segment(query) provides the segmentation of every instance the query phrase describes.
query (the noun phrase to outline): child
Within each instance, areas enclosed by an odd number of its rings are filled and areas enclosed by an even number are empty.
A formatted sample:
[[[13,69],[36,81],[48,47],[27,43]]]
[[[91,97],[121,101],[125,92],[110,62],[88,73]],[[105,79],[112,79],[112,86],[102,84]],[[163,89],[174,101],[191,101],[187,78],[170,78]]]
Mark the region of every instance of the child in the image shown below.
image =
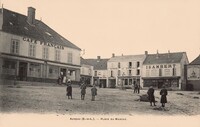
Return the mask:
[[[66,90],[68,98],[69,100],[71,98],[72,100],[72,89],[71,82],[68,82],[67,89]]]
[[[81,100],[84,100],[86,92],[86,85],[83,83],[82,82],[80,89],[81,87]]]
[[[165,103],[167,103],[167,97],[166,97],[168,93],[166,87],[165,89],[165,85],[163,85],[163,87],[160,92],[161,98],[160,103],[161,101],[162,107],[165,107]]]
[[[92,97],[92,101],[95,101],[95,97],[97,94],[97,88],[94,86],[96,85],[94,85],[91,90]]]

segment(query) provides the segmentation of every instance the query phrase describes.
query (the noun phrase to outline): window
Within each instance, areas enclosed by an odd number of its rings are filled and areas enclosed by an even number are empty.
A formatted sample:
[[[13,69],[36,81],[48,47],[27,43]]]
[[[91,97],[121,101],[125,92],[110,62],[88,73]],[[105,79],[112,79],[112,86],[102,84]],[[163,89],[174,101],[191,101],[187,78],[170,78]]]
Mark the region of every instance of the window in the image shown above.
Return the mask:
[[[29,68],[29,76],[34,77],[40,77],[41,75],[41,68],[40,64],[36,63],[30,63]]]
[[[36,51],[36,45],[31,43],[29,45],[29,56],[34,57],[35,57]]]
[[[72,63],[73,59],[72,53],[70,53],[72,52],[68,53],[68,63]]]
[[[43,59],[48,59],[49,56],[48,47],[43,47]]]
[[[56,61],[60,61],[60,50],[57,50],[56,48],[55,53],[55,59]]]
[[[125,81],[125,83],[123,84],[128,85],[128,79],[124,79]]]
[[[140,62],[138,60],[137,65],[137,67],[140,67]]]
[[[173,76],[176,76],[176,68],[173,68]]]
[[[19,40],[13,40],[15,39],[11,40],[11,53],[15,54],[19,54]]]
[[[122,67],[121,66],[119,61],[118,64],[118,68]]]
[[[162,69],[159,69],[159,76],[162,76]]]
[[[129,62],[129,68],[132,68],[132,62]]]
[[[4,61],[3,62],[2,68],[3,67],[4,68],[11,69],[15,69],[16,65],[16,62],[14,61],[10,61],[6,60]]]
[[[132,79],[129,79],[129,85],[131,85],[133,81]]]
[[[49,65],[48,73],[48,77],[51,78],[58,78],[59,72],[59,67],[55,66]]]
[[[2,74],[16,75],[14,74],[16,74],[16,70],[15,70],[17,62],[16,64],[16,61],[4,60],[2,66]]]
[[[95,76],[97,76],[97,71],[95,71]]]
[[[140,71],[141,70],[137,69],[137,75],[140,75]]]
[[[121,74],[121,71],[119,69],[118,71],[118,76],[122,75]]]
[[[113,77],[113,71],[111,71],[111,77]]]
[[[133,75],[132,74],[132,71],[130,69],[129,71],[129,76]]]

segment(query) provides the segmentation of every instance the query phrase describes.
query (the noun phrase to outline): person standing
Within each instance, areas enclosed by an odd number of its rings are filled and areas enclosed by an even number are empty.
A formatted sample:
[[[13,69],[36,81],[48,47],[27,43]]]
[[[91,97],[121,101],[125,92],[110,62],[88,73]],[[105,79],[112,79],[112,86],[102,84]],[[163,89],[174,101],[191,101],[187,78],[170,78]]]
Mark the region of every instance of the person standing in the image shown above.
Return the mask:
[[[147,92],[149,101],[150,101],[150,105],[151,107],[153,102],[154,106],[156,106],[155,103],[154,89],[153,86],[150,86],[150,87]]]
[[[84,100],[86,92],[86,84],[82,83],[80,89],[81,87],[81,100]]]
[[[137,93],[137,88],[138,90],[137,86],[138,88],[136,81],[134,84],[134,93]]]
[[[167,98],[168,92],[166,88],[165,89],[165,85],[163,85],[163,87],[160,92],[161,98],[160,103],[161,101],[162,107],[165,107],[165,103],[167,103]]]
[[[137,92],[139,95],[140,91],[140,83],[138,81],[137,86]]]
[[[97,89],[95,85],[94,84],[91,90],[92,97],[92,101],[95,101],[95,97],[97,94]]]
[[[66,90],[68,98],[68,99],[72,99],[72,89],[71,82],[68,82],[67,89]]]

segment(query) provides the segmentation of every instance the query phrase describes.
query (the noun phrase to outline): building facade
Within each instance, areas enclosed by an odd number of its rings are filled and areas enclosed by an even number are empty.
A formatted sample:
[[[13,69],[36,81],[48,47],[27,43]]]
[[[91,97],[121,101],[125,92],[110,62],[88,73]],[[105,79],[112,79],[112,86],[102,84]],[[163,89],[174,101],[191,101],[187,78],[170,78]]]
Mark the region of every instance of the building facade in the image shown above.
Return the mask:
[[[80,74],[81,78],[81,82],[83,82],[87,84],[88,85],[92,85],[93,83],[93,79],[94,73],[93,75],[94,71],[93,72],[94,68],[93,70],[94,67],[92,66],[87,64],[86,60],[81,57],[81,70]]]
[[[93,67],[93,71],[92,74],[93,74],[92,78],[91,82],[92,80],[92,84],[91,85],[95,84],[96,85],[102,88],[104,88],[108,87],[108,78],[107,63],[108,59],[103,59],[99,56],[97,56],[97,59],[84,59],[84,64],[87,65],[91,66]]]
[[[186,81],[185,82],[184,71],[184,66],[188,64],[188,59],[186,54],[185,52],[169,53],[171,52],[160,54],[157,51],[157,54],[148,54],[145,60],[143,65],[142,80],[144,87],[154,86],[155,87],[160,88],[164,85],[173,89],[185,89]]]
[[[15,78],[16,80],[25,81],[52,82],[57,82],[59,76],[60,77],[66,76],[73,81],[80,81],[80,53],[81,49],[60,35],[40,20],[35,19],[35,8],[29,7],[27,16],[2,8],[0,10],[0,66],[1,84],[6,84],[6,82]]]
[[[142,68],[143,63],[146,57],[146,54],[142,55],[129,55],[115,56],[113,53],[112,59],[111,57],[108,61],[108,81],[109,87],[132,87],[132,84],[139,83],[141,87],[142,86],[141,82]],[[146,51],[145,53],[147,53]]]
[[[186,73],[187,79],[187,83],[186,90],[200,90],[200,54],[198,57],[189,64],[188,64],[186,68],[187,68],[187,75]]]

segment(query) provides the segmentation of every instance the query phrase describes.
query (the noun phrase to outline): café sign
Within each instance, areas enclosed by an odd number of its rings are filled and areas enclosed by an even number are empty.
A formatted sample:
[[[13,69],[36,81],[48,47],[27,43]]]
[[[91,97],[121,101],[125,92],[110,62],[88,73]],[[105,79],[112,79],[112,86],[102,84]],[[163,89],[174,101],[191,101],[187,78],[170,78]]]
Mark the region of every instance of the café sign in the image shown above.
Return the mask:
[[[37,40],[31,38],[23,37],[23,41],[25,41],[31,43],[38,44],[39,45],[43,45],[56,48],[56,49],[60,49],[64,50],[64,46],[59,45],[51,43],[45,42],[44,42]]]

